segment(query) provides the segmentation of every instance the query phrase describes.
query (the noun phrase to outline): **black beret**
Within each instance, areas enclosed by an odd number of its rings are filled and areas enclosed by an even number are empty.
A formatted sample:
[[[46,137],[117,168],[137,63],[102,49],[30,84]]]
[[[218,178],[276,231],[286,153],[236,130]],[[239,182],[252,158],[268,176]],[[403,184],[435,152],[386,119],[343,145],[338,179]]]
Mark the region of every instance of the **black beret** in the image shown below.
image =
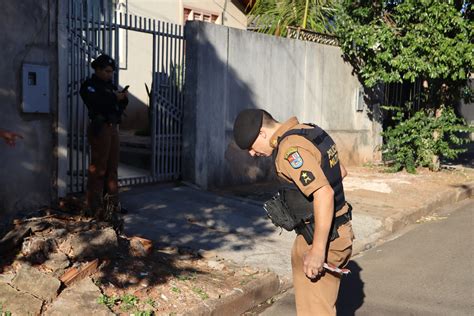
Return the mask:
[[[105,54],[103,54],[99,56],[91,63],[92,68],[95,69],[100,68],[104,68],[108,66],[111,66],[114,71],[116,68],[114,59],[113,59],[109,56]]]
[[[260,130],[262,126],[263,115],[264,111],[259,109],[247,109],[240,112],[235,120],[233,130],[234,138],[237,145],[242,149],[246,150],[250,149],[253,144],[257,138],[259,134]]]

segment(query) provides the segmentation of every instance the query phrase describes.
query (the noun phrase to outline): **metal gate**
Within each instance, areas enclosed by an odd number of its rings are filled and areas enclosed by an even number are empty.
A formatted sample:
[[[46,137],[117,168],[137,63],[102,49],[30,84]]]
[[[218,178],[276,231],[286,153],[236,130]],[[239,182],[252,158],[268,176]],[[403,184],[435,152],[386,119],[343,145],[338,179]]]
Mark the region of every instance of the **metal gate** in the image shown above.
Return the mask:
[[[126,31],[150,34],[152,39],[144,48],[151,50],[152,66],[152,78],[150,96],[150,114],[151,130],[149,175],[119,179],[119,186],[175,180],[181,176],[181,154],[182,124],[184,97],[184,39],[182,26],[119,12],[111,0],[69,0],[67,21],[68,39],[67,113],[68,165],[68,193],[85,192],[87,180],[87,172],[90,156],[86,133],[88,121],[87,110],[80,97],[79,92],[80,85],[91,73],[90,63],[94,58],[103,53],[110,55],[120,65],[120,45],[126,45],[120,33]],[[114,83],[119,84],[120,67],[116,68]]]

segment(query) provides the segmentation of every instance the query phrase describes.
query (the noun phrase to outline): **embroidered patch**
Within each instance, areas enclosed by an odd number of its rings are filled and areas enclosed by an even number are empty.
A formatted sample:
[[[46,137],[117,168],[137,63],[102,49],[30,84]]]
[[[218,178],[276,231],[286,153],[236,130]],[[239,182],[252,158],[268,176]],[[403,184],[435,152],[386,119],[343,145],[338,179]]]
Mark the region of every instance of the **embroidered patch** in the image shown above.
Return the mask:
[[[292,168],[296,169],[300,168],[303,164],[303,160],[302,158],[295,147],[290,148],[285,155],[285,159],[288,160],[288,161],[292,167]]]
[[[302,170],[300,174],[300,180],[304,187],[305,186],[309,184],[315,180],[315,178],[311,171]]]
[[[286,152],[284,158],[287,159],[288,159],[289,156],[295,152],[299,151],[298,150],[298,148],[296,147],[290,147]]]
[[[87,87],[87,88],[89,92],[94,93],[95,91],[94,87],[90,86]]]

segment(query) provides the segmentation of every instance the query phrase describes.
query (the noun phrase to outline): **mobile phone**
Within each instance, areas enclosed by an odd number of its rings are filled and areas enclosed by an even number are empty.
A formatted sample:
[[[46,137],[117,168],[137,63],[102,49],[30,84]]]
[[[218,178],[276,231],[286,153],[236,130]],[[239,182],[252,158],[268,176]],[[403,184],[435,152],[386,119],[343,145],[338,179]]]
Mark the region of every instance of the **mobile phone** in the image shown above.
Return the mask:
[[[130,86],[128,85],[126,86],[125,86],[121,92],[122,92],[122,93],[127,91]]]

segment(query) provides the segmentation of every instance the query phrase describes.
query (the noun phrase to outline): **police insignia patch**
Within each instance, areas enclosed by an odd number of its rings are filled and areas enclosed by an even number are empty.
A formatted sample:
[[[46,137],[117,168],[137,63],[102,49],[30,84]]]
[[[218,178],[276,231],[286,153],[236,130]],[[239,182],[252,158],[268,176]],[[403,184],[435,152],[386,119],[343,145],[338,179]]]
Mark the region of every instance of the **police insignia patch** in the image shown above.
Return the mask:
[[[300,180],[304,187],[305,186],[309,184],[315,180],[315,178],[312,172],[306,170],[302,170],[300,174]]]
[[[289,162],[292,167],[292,168],[296,169],[300,168],[303,164],[303,160],[298,151],[296,147],[292,147],[286,152],[285,157],[285,159]]]

